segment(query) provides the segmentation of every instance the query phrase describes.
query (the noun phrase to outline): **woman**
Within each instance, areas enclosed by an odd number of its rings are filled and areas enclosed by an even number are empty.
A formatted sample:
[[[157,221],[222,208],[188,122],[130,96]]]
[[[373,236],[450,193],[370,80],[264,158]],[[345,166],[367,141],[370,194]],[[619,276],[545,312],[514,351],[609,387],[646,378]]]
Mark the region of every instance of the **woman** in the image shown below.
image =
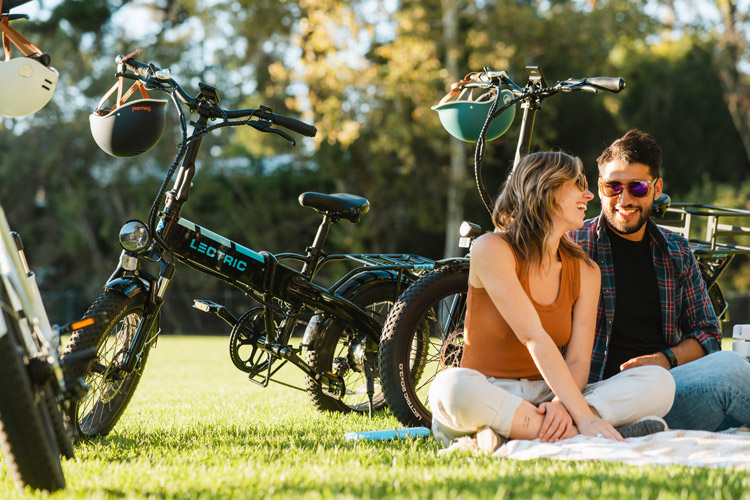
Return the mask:
[[[582,226],[588,201],[593,200],[579,159],[560,152],[539,152],[524,157],[509,176],[492,214],[497,231],[480,236],[473,244],[470,261],[468,307],[465,323],[465,344],[460,368],[448,369],[437,376],[429,392],[435,436],[446,446],[457,437],[476,434],[479,447],[491,453],[504,438],[555,441],[581,434],[618,439],[667,429],[660,417],[666,414],[673,403],[675,384],[668,370],[655,366],[635,367],[599,383],[587,385],[594,336],[597,306],[600,290],[600,270],[566,234]]]

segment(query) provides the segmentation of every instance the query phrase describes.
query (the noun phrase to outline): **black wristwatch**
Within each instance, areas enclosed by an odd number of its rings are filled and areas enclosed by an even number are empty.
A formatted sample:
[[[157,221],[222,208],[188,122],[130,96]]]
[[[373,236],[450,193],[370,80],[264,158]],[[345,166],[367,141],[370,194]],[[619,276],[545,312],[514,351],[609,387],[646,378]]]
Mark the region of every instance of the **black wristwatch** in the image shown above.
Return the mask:
[[[677,358],[671,349],[666,349],[661,352],[666,356],[668,360],[670,365],[670,369],[675,367],[678,366],[678,362]]]

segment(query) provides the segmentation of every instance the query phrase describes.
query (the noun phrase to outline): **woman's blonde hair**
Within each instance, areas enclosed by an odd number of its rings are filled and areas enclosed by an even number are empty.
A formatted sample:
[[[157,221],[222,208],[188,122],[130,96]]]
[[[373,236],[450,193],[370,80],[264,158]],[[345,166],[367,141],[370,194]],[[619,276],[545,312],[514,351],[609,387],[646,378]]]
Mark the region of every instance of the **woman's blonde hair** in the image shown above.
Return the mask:
[[[492,216],[493,222],[497,229],[505,232],[505,236],[516,252],[526,263],[524,273],[532,264],[541,264],[545,249],[548,245],[554,216],[559,209],[556,198],[563,183],[576,178],[583,172],[583,167],[580,159],[561,152],[536,152],[523,157],[508,177],[496,202]],[[559,250],[571,256],[589,261],[584,251],[565,234],[560,242]]]

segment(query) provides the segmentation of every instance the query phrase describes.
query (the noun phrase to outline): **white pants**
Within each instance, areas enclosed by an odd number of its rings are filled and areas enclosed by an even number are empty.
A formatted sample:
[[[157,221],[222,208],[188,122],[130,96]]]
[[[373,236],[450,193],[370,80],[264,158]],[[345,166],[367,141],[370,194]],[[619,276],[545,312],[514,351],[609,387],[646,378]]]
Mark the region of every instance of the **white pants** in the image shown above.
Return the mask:
[[[454,438],[474,433],[484,427],[491,427],[500,435],[508,437],[515,412],[524,399],[536,406],[554,399],[554,394],[544,380],[512,379],[500,379],[486,376],[476,370],[465,368],[450,368],[437,375],[430,388],[429,398],[433,419],[433,434],[447,446]],[[602,418],[614,426],[629,425],[646,416],[664,416],[671,409],[675,392],[675,382],[668,370],[652,365],[628,369],[606,380],[587,385],[583,391],[584,400],[597,411]]]

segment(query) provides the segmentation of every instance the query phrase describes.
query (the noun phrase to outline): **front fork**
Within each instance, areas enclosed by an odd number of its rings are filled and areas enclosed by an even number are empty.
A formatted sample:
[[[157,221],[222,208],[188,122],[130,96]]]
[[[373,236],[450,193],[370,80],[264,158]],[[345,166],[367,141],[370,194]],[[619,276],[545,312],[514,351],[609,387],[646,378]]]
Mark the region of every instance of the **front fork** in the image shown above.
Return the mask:
[[[156,325],[168,286],[174,274],[175,268],[174,263],[165,263],[160,259],[155,259],[159,264],[160,271],[158,279],[140,270],[140,261],[142,257],[123,251],[120,257],[120,264],[104,287],[108,290],[116,290],[129,296],[141,293],[145,294],[144,313],[133,339],[128,348],[124,359],[119,368],[126,373],[131,373],[135,368],[145,344],[153,340],[149,335]],[[151,337],[158,335],[159,331]]]

